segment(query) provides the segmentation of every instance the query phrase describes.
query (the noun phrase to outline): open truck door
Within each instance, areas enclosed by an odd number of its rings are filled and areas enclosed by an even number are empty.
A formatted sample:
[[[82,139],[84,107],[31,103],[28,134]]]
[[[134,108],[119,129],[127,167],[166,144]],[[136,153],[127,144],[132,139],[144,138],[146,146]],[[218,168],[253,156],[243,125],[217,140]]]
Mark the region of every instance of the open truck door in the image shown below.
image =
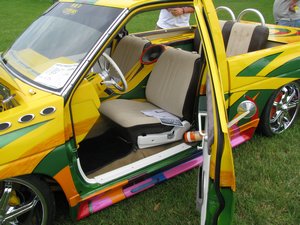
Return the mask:
[[[226,58],[221,31],[219,27],[219,23],[214,6],[210,0],[195,0],[194,4],[198,29],[201,37],[202,45],[200,50],[205,57],[207,65],[206,90],[207,114],[199,111],[199,128],[205,130],[203,145],[203,150],[204,164],[200,167],[199,176],[197,202],[201,215],[201,224],[231,224],[234,206],[234,193],[236,186],[232,152],[228,129],[228,122],[222,82],[222,78],[226,78],[228,74],[226,63]],[[205,121],[206,126],[202,123]]]

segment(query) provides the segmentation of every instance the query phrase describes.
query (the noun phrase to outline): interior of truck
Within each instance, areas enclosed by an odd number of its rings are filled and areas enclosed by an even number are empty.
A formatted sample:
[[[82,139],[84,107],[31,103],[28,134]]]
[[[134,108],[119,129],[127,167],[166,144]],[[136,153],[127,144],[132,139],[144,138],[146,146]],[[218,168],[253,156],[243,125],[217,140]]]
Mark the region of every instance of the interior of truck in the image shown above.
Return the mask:
[[[79,163],[83,174],[89,179],[95,179],[100,183],[105,183],[149,165],[182,153],[188,150],[197,151],[201,150],[201,142],[189,142],[184,137],[191,131],[205,131],[206,104],[205,91],[205,76],[207,72],[205,66],[205,58],[201,51],[201,42],[199,33],[192,18],[191,26],[155,30],[155,21],[150,28],[144,28],[140,30],[133,30],[131,23],[134,18],[122,28],[103,54],[95,62],[86,79],[90,82],[95,89],[101,102],[99,109],[100,117],[79,144],[78,153]],[[262,15],[256,12],[262,23],[244,23],[240,22],[243,15],[249,11],[244,12],[236,19],[231,10],[226,7],[221,7],[217,10],[226,11],[232,18],[227,20],[220,20],[220,25],[227,57],[243,54],[262,49],[267,47],[269,31],[265,25]],[[199,101],[204,102],[200,106]]]

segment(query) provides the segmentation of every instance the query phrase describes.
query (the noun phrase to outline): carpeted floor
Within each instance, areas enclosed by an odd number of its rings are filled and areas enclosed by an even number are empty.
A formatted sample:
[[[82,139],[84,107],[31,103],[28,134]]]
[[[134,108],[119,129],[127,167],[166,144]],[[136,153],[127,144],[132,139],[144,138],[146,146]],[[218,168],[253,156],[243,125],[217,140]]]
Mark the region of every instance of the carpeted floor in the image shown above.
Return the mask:
[[[81,164],[83,171],[87,174],[91,173],[96,170],[110,163],[127,155],[131,152],[133,148],[132,144],[127,143],[122,139],[116,136],[113,132],[110,131],[99,137],[91,139],[85,140],[81,142],[78,150],[78,154]]]

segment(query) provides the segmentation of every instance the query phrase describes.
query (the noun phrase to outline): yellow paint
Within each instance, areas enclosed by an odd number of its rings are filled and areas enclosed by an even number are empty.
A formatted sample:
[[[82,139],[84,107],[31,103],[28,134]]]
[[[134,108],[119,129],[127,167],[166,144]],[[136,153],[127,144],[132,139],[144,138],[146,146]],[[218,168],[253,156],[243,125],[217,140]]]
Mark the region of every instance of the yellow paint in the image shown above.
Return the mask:
[[[16,82],[16,80],[11,76],[7,73],[5,71],[1,66],[0,69],[0,74],[1,74],[0,78],[0,82],[6,86],[8,88],[12,90],[16,90],[20,89],[20,88]]]
[[[20,175],[31,174],[32,172],[35,168],[40,162],[51,150],[47,150],[49,151],[44,151],[40,153],[21,159],[19,159],[15,161],[0,166],[0,180],[8,178],[20,176]]]
[[[10,194],[9,201],[8,205],[11,206],[17,206],[21,203],[20,199],[17,195],[15,190],[13,190]]]
[[[227,60],[230,76],[230,92],[235,94],[235,100],[239,94],[235,92],[246,92],[250,90],[256,90],[277,89],[285,83],[292,82],[298,78],[285,78],[265,77],[276,68],[280,66],[293,59],[298,57],[300,49],[300,43],[293,43],[288,46],[284,45],[261,51],[257,51],[227,58]],[[252,64],[261,59],[270,55],[276,54],[280,52],[279,56],[278,56],[260,71],[256,74],[251,74],[244,76],[238,77],[239,73]],[[231,96],[231,104],[235,103]]]
[[[299,28],[293,27],[289,27],[277,25],[269,24],[267,25],[270,29],[270,33],[269,38],[270,41],[286,43],[290,43],[299,42],[300,40],[299,32]],[[277,33],[280,32],[280,29],[288,30],[288,33]]]
[[[62,57],[51,59],[48,58],[31,49],[25,49],[18,52],[14,51],[16,52],[11,53],[6,56],[8,61],[10,61],[11,65],[17,70],[21,73],[34,80],[36,76],[32,74],[32,70],[37,73],[40,74],[42,73],[51,67],[58,63],[67,64],[74,64],[74,62],[68,58]],[[26,70],[26,68],[22,65],[25,64],[26,66],[31,68],[30,70]]]
[[[212,94],[213,96],[212,101],[213,99],[212,106],[219,111],[213,110],[214,122],[214,142],[211,148],[210,176],[213,180],[215,177],[215,166],[217,149],[218,137],[217,129],[221,129],[224,135],[224,146],[221,165],[220,184],[223,187],[231,187],[232,191],[236,189],[235,177],[233,159],[227,125],[227,116],[225,107],[224,92],[223,87],[227,85],[222,83],[220,77],[224,78],[228,77],[227,67],[225,58],[226,58],[221,31],[219,26],[214,26],[215,24],[219,24],[214,5],[209,1],[196,0],[194,3],[196,14],[196,18],[198,26],[201,24],[201,29],[200,31],[201,37],[205,44],[206,60],[210,67],[208,75],[208,81],[211,87],[214,87]],[[206,21],[210,24],[210,30],[205,27]],[[216,124],[218,116],[220,118],[220,126]],[[218,49],[216,56],[214,49]],[[207,16],[203,14],[207,12]]]
[[[94,5],[109,6],[109,7],[124,8],[130,8],[128,9],[134,8],[143,4],[154,3],[158,2],[154,0],[124,0],[120,1],[104,0],[99,0],[95,2]],[[60,0],[60,2],[75,2],[75,1],[76,0]],[[180,5],[185,4],[186,6],[186,3],[182,2],[178,2],[177,5]],[[77,2],[79,2],[80,1],[76,1]],[[174,3],[173,4],[174,6]]]
[[[74,129],[77,143],[82,141],[99,117],[100,115],[98,110],[100,106],[100,101],[96,91],[93,87],[92,83],[84,79],[79,86],[75,92],[73,96],[71,105],[72,111],[72,116],[74,125]]]
[[[24,158],[41,152],[46,151],[62,144],[65,142],[64,129],[63,106],[63,98],[58,96],[49,94],[42,99],[36,98],[28,104],[24,102],[20,105],[7,111],[1,113],[1,118],[0,122],[11,122],[12,126],[8,129],[0,132],[0,138],[5,138],[4,135],[16,132],[22,131],[24,135],[16,137],[12,142],[8,143],[0,149],[1,156],[0,161],[0,165]],[[48,106],[55,107],[56,111],[49,115],[44,116],[39,113]],[[35,118],[31,121],[22,123],[18,122],[19,118],[28,114],[33,114]],[[43,123],[45,123],[27,133],[21,130],[32,126]]]

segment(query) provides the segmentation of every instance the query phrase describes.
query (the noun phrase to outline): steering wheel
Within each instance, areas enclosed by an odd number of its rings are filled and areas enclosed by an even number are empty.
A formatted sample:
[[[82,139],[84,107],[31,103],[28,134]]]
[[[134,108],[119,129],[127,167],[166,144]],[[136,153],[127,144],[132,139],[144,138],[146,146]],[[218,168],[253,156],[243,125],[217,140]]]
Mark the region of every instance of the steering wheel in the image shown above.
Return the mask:
[[[100,70],[101,70],[100,73],[102,78],[104,78],[104,79],[101,83],[106,85],[109,86],[113,86],[118,90],[122,92],[124,92],[126,91],[128,86],[125,78],[122,72],[118,66],[114,61],[108,54],[104,52],[100,58],[100,64],[99,62]],[[119,82],[121,82],[121,85],[119,85]]]

